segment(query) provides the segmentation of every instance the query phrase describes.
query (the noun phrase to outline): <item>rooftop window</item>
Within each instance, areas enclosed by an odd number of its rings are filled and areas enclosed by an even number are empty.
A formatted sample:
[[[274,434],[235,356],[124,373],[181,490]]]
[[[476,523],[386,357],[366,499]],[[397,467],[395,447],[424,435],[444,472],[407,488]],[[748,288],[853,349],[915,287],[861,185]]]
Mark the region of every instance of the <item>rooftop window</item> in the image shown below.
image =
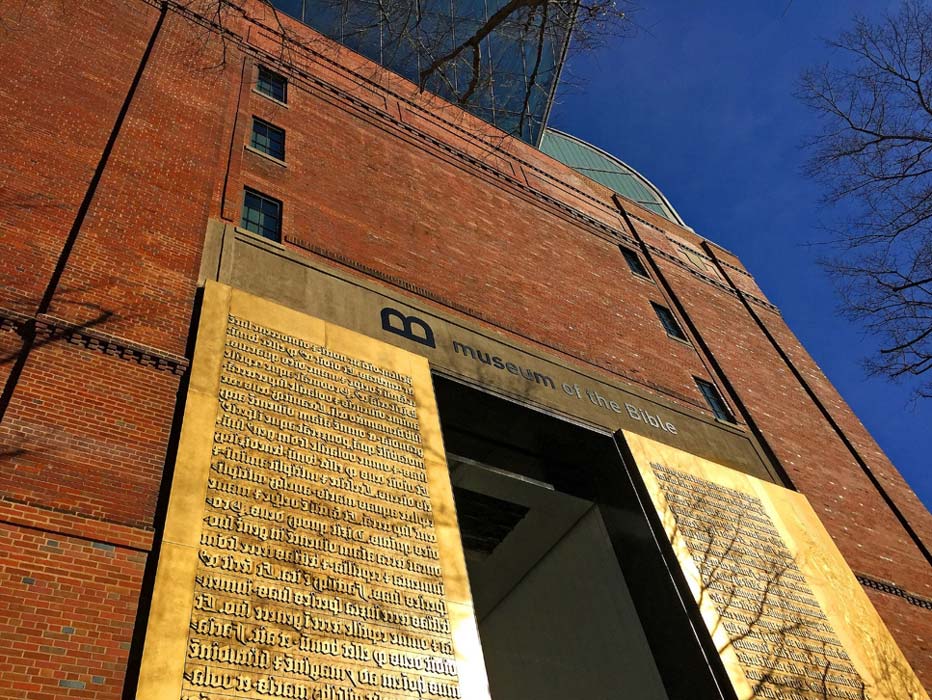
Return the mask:
[[[285,132],[284,130],[254,116],[250,142],[250,146],[255,149],[284,162],[285,156]]]
[[[699,378],[694,378],[699,389],[716,418],[730,423],[734,423],[735,419],[733,414],[714,384]]]
[[[629,268],[633,274],[649,279],[650,277],[647,270],[636,251],[623,246],[619,246],[624,258],[627,263]]]

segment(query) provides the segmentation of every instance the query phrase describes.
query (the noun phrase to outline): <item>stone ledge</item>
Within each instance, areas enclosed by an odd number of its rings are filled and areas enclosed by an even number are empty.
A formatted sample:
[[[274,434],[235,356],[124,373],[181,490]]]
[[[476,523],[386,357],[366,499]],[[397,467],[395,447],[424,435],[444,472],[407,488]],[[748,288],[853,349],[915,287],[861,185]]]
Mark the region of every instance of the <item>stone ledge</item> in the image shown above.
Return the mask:
[[[857,572],[856,577],[862,586],[893,595],[901,598],[913,605],[932,610],[932,599],[908,592],[894,583],[863,574]]]
[[[0,307],[0,329],[21,334],[33,333],[38,338],[47,342],[60,339],[114,356],[135,361],[142,365],[168,371],[179,376],[186,374],[190,364],[187,358],[99,331],[46,314],[30,315]]]

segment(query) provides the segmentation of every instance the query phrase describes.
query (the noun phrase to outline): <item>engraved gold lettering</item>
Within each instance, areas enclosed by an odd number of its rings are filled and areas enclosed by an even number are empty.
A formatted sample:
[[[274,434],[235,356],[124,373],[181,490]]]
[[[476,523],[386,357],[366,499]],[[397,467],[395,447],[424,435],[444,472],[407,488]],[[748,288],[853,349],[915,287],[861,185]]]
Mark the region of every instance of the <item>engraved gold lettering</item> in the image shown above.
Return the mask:
[[[361,700],[380,697],[459,698],[459,691],[413,384],[406,375],[231,315],[228,320],[199,545],[193,607],[187,643],[182,697],[303,698],[314,700]],[[784,601],[805,607],[809,601],[786,592]]]
[[[686,545],[700,573],[704,597],[714,604],[735,655],[749,680],[754,681],[754,697],[788,700],[806,700],[810,697],[868,699],[865,685],[850,662],[813,593],[759,499],[752,496],[652,462],[652,468],[670,513],[675,519],[676,536]]]

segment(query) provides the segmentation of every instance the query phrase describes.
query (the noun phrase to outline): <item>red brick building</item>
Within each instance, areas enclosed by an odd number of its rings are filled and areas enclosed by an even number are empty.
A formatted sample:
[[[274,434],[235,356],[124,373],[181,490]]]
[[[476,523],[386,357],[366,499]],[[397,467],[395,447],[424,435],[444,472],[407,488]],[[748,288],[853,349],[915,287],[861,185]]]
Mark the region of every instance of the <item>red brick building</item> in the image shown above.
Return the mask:
[[[455,351],[435,361],[439,382],[466,386],[603,431],[673,422],[695,451],[805,493],[924,685],[932,687],[932,518],[792,333],[735,255],[636,204],[336,45],[286,17],[274,17],[258,2],[212,14],[213,3],[162,3],[146,0],[102,0],[96,3],[8,2],[0,6],[0,105],[4,146],[0,166],[0,451],[4,465],[0,475],[0,696],[7,698],[126,697],[138,669],[164,498],[170,478],[198,312],[198,286],[210,278],[320,314],[335,303],[318,280],[336,280],[392,301],[391,308],[455,328],[480,352],[498,344],[592,381],[595,396],[578,397],[585,410],[499,385],[495,368],[471,374],[475,360]],[[241,228],[248,193],[280,207],[280,242]],[[253,142],[257,121],[285,132],[284,152],[273,156]],[[429,346],[389,332],[385,337],[431,358]],[[270,94],[259,67],[286,82],[286,94]]]

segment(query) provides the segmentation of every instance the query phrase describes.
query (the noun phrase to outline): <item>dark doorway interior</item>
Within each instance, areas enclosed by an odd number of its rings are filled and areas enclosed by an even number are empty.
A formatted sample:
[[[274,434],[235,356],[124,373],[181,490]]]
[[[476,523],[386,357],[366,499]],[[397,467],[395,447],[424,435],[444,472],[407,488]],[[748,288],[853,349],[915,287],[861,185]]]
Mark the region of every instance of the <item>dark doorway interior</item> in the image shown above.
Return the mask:
[[[618,698],[627,694],[645,700],[668,700],[598,508],[593,503],[476,462],[448,454],[478,624],[493,700],[564,700],[568,698]]]
[[[696,635],[697,612],[683,595],[684,582],[655,533],[656,525],[640,505],[639,486],[626,467],[615,439],[435,375],[434,382],[492,700],[542,700],[584,697],[594,700],[625,697],[654,700],[733,697],[723,685],[722,670],[708,640]]]

